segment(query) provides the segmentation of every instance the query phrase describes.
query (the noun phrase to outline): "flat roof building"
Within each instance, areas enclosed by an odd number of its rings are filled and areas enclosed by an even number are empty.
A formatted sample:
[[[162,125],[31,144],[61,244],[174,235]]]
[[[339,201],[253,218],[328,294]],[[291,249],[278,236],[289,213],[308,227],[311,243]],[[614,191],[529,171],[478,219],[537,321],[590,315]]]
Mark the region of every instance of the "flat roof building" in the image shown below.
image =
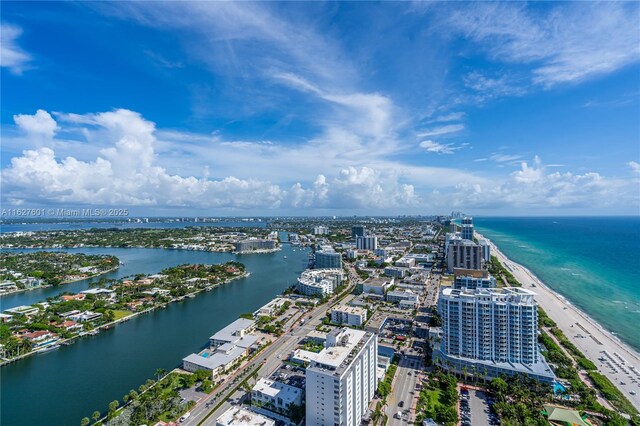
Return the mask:
[[[363,308],[352,306],[340,305],[333,308],[331,312],[331,322],[335,324],[345,324],[349,326],[362,326],[366,322],[367,316],[367,310]]]
[[[239,407],[231,407],[216,420],[216,426],[275,426],[275,421],[266,417]]]
[[[302,406],[302,398],[303,390],[299,388],[275,381],[263,378],[261,377],[251,390],[251,401],[252,405],[256,405],[271,411],[277,412],[285,415],[290,405]]]
[[[358,426],[367,412],[377,386],[377,339],[374,334],[359,330],[344,328],[335,330],[327,335],[326,347],[310,361],[310,365],[306,370],[306,383],[305,424],[309,426],[332,426],[337,425]]]
[[[554,375],[540,353],[537,341],[538,324],[537,305],[532,291],[522,288],[508,287],[499,289],[477,289],[473,290],[444,288],[441,292],[438,302],[438,311],[442,319],[442,336],[439,350],[434,351],[433,357],[441,367],[459,374],[465,370],[471,371],[490,379],[503,374],[511,375],[518,373],[526,374],[539,381],[550,382],[554,380]]]

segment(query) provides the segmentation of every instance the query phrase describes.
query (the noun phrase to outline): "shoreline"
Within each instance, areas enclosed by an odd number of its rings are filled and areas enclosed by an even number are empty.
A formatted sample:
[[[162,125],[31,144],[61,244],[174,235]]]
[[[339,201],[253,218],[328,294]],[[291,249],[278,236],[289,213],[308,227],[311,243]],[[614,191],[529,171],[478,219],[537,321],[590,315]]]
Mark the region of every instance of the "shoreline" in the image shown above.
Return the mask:
[[[0,293],[0,298],[4,296],[41,289],[64,286],[64,285],[85,280],[91,279],[116,271],[119,269],[120,265],[102,272],[82,278],[62,281],[56,285],[50,284],[34,287],[22,289],[12,290],[14,291],[4,292]]]
[[[489,239],[477,233],[489,241],[492,252],[498,259],[514,276],[523,287],[536,293],[535,299],[538,304],[557,325],[567,338],[573,344],[589,359],[598,367],[598,371],[609,379],[637,409],[640,409],[640,388],[638,383],[632,383],[631,378],[639,379],[632,371],[640,372],[640,353],[624,342],[572,303],[564,296],[549,287],[527,268],[522,265],[511,260]],[[619,371],[615,372],[598,358],[605,356],[604,350],[620,364],[620,360],[615,354],[623,358],[626,362],[626,368],[630,370],[629,374]],[[634,391],[637,395],[631,395],[629,391]],[[631,370],[628,366],[633,366],[636,370]]]
[[[247,278],[251,273],[246,270],[244,274],[231,278],[219,283],[206,287],[197,290],[174,299],[164,304],[151,307],[142,311],[132,312],[132,314],[101,325],[92,329],[91,332],[85,332],[66,339],[60,339],[51,345],[31,351],[25,354],[10,359],[6,359],[0,363],[0,367],[11,364],[33,355],[41,353],[46,353],[45,349],[50,347],[63,345],[63,346],[72,344],[77,339],[83,338],[87,336],[95,336],[114,327],[120,323],[129,321],[134,318],[151,312],[160,308],[165,308],[176,302],[182,301],[186,298],[195,297],[200,293],[204,291],[209,291],[220,286],[224,285],[239,279]],[[94,331],[98,333],[89,334]]]

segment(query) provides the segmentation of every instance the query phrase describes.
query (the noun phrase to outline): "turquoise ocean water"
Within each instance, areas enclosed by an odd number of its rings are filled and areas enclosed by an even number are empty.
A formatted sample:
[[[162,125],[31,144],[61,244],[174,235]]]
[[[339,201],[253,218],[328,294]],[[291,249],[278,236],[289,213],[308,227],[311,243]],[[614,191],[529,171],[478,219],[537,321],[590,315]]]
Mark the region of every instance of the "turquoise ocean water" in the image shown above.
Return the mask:
[[[476,230],[492,240],[506,256],[528,268],[552,289],[562,295],[627,344],[640,351],[640,217],[593,217],[491,218],[473,217]]]

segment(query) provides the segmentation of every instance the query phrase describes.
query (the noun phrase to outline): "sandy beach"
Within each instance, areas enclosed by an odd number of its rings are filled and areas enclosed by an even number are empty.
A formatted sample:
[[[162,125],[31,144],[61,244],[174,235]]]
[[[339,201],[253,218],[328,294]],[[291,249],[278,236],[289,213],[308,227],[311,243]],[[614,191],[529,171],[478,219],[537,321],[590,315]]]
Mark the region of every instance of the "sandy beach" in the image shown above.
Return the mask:
[[[599,372],[607,377],[617,386],[636,408],[640,410],[640,354],[622,342],[583,312],[574,306],[562,296],[550,289],[525,267],[510,260],[491,242],[491,248],[492,252],[525,288],[532,290],[537,294],[536,299],[538,303],[544,310],[557,324],[571,342],[584,353],[584,355],[596,364]]]

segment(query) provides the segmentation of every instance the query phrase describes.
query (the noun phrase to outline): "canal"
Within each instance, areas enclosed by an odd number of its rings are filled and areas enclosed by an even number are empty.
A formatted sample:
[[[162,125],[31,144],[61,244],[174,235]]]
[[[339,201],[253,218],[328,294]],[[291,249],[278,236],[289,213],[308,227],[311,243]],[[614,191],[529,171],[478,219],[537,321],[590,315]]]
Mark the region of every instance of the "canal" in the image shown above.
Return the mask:
[[[115,399],[121,400],[123,395],[154,376],[156,368],[172,369],[177,366],[183,357],[206,345],[209,336],[238,317],[241,313],[254,311],[294,282],[306,265],[308,251],[284,243],[282,251],[268,254],[238,255],[219,253],[157,249],[69,249],[64,251],[113,254],[125,263],[120,269],[109,274],[109,278],[117,278],[137,273],[155,273],[166,267],[187,263],[220,263],[229,260],[237,260],[245,264],[251,275],[244,279],[232,282],[208,292],[202,292],[197,297],[172,304],[168,307],[130,320],[96,336],[80,339],[74,344],[48,353],[35,355],[0,369],[0,422],[3,426],[26,425],[77,425],[82,417],[90,417],[94,410],[105,411],[109,402]],[[30,304],[65,291],[75,292],[88,288],[92,283],[87,280],[65,285],[0,298],[1,309],[22,304]]]

